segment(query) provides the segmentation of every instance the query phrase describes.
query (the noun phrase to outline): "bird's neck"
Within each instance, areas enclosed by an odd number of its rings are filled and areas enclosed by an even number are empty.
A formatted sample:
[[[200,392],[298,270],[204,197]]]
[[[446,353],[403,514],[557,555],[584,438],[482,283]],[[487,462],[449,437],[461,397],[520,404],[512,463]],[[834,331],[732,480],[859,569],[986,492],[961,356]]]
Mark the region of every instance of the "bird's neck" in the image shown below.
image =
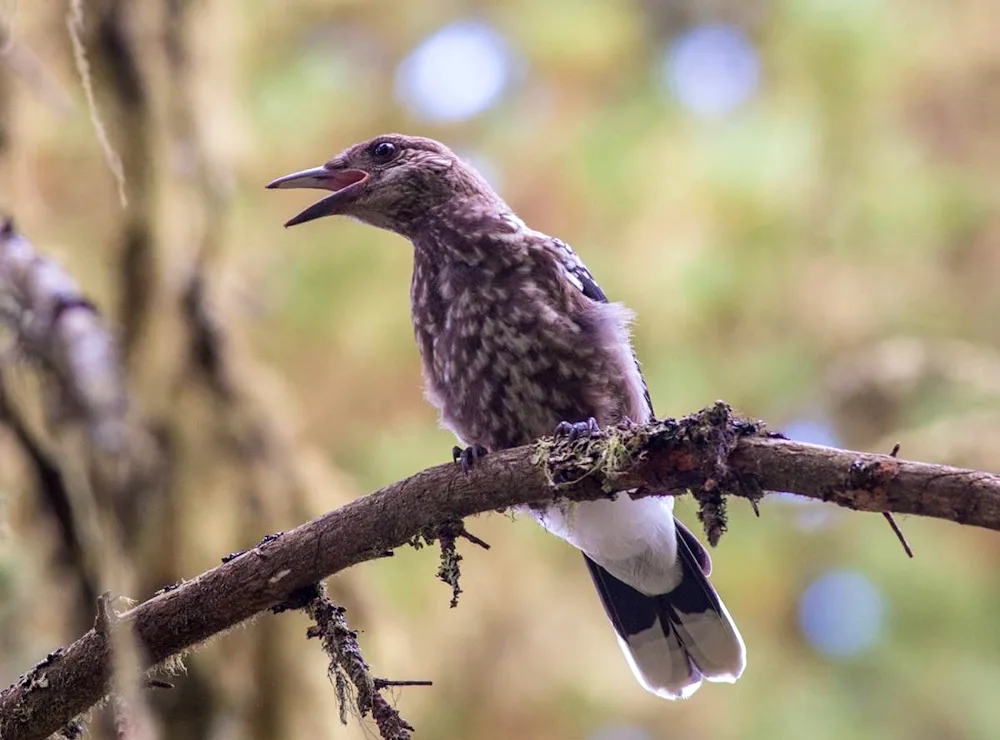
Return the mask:
[[[413,245],[416,260],[439,265],[456,264],[468,266],[486,266],[494,262],[507,263],[516,259],[521,248],[520,237],[530,231],[501,199],[478,198],[465,201],[454,201],[428,210],[413,230],[406,234]]]

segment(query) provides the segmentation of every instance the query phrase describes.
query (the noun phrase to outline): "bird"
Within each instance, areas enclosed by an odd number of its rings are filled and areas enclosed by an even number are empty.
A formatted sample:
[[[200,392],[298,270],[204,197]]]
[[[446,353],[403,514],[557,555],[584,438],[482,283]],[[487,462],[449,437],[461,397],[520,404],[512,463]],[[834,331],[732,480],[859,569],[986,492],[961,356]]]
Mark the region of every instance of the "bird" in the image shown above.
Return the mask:
[[[428,400],[439,410],[441,421],[462,444],[453,451],[466,470],[483,454],[530,443],[551,434],[573,437],[600,435],[605,427],[629,421],[642,425],[653,418],[652,403],[631,343],[632,311],[610,300],[569,244],[528,227],[473,167],[436,139],[387,133],[349,147],[324,164],[274,179],[266,188],[312,188],[331,192],[286,222],[287,227],[338,214],[398,234],[412,243],[411,317]],[[622,650],[640,685],[667,700],[691,697],[703,681],[735,683],[746,666],[744,640],[708,578],[713,567],[707,550],[673,514],[672,496],[557,503],[529,511],[543,527],[580,550]]]

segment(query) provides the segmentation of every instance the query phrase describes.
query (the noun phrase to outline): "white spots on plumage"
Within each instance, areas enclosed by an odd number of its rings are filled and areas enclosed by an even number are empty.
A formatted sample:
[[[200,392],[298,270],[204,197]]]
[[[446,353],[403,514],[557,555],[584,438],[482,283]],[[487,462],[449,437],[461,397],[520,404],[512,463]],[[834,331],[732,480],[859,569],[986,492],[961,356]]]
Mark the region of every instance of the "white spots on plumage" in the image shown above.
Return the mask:
[[[582,281],[573,272],[564,269],[564,273],[567,279],[581,292],[583,292],[584,288]]]
[[[603,295],[569,244],[530,229],[512,212],[486,212],[474,206],[435,221],[429,228],[434,237],[416,245],[413,296],[428,308],[420,318],[415,305],[414,324],[424,361],[426,383],[435,387],[430,396],[441,409],[445,423],[471,444],[482,444],[490,449],[522,443],[552,432],[559,420],[575,421],[593,414],[603,426],[627,416],[637,420],[650,416],[641,403],[642,384],[629,345],[626,311],[594,300]],[[637,381],[639,395],[632,391]]]
[[[560,239],[556,238],[551,238],[551,243],[562,253],[564,260],[567,259],[572,263],[574,263],[585,270],[580,259],[574,250],[567,243]]]
[[[573,323],[562,321],[563,317],[553,306],[548,303],[540,303],[538,306],[538,313],[537,318],[539,322],[543,327],[550,326],[556,326],[565,323]]]
[[[501,214],[500,217],[503,222],[513,227],[515,233],[520,233],[532,231],[522,219],[514,213],[510,211]]]

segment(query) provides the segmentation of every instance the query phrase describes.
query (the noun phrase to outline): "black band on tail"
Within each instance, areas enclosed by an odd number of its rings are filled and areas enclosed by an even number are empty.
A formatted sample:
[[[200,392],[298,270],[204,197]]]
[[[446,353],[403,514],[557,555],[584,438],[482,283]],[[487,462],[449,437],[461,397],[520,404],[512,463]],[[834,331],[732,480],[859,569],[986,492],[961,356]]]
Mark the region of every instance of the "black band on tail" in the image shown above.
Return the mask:
[[[630,657],[630,662],[643,684],[660,695],[672,698],[689,695],[703,678],[713,681],[733,681],[742,673],[745,657],[742,639],[714,589],[707,579],[711,564],[708,554],[690,531],[677,522],[676,586],[668,593],[649,595],[641,592],[616,577],[585,554],[585,560],[606,612]]]

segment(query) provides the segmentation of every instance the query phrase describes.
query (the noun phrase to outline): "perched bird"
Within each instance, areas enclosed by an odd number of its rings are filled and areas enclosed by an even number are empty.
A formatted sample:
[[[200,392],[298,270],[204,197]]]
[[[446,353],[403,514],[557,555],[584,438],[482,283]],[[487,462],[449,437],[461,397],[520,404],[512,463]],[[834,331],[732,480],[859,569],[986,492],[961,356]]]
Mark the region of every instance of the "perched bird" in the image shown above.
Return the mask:
[[[440,411],[443,422],[467,447],[460,456],[466,466],[481,453],[522,445],[549,434],[600,434],[600,427],[630,419],[641,424],[653,417],[651,402],[630,342],[631,311],[609,300],[568,244],[527,227],[476,171],[440,142],[390,133],[350,147],[324,165],[275,179],[267,188],[316,188],[333,192],[286,222],[287,227],[331,215],[345,215],[406,237],[415,248],[411,293],[412,320],[428,397]],[[580,549],[636,679],[648,690],[669,699],[691,696],[703,680],[734,682],[745,668],[745,648],[738,630],[707,578],[712,566],[706,549],[672,514],[673,497],[632,499],[623,495],[614,500],[557,504],[533,513],[545,528]]]

